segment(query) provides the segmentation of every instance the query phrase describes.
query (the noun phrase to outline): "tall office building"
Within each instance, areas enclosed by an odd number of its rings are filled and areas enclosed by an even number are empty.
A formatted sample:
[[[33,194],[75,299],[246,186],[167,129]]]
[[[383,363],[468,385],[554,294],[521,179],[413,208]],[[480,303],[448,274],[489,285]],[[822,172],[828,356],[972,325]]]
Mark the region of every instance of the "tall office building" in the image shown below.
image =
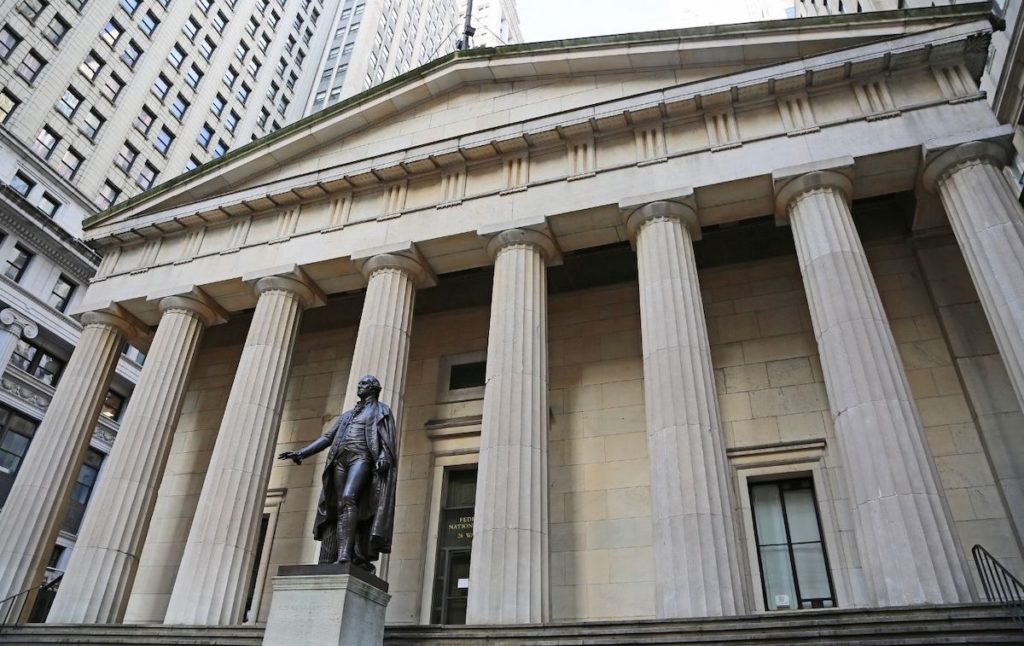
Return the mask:
[[[56,181],[48,193],[72,214],[60,221],[75,233],[83,214],[74,204],[80,196],[100,210],[209,161],[326,105],[421,64],[454,48],[458,12],[455,0],[204,0],[173,2],[169,0],[72,0],[60,3],[43,0],[0,0],[0,120],[13,141],[8,157],[20,158],[23,146],[71,184]]]
[[[346,0],[338,4],[331,20],[323,21],[331,36],[317,61],[315,90],[307,100],[305,114],[309,114],[421,65],[454,49],[461,20],[457,0]]]
[[[519,23],[518,13],[515,0],[473,0],[471,25],[477,30],[471,40],[471,46],[494,47],[522,42],[523,38]],[[461,14],[464,18],[467,7],[467,0],[459,0]]]

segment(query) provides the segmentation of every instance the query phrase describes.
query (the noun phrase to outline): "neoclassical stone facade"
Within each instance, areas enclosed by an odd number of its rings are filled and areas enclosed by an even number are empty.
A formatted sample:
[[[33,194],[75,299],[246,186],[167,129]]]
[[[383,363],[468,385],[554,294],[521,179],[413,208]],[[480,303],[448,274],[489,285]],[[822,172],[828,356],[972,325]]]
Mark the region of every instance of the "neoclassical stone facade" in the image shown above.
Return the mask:
[[[86,440],[118,342],[151,333],[152,346],[95,501],[49,617],[50,622],[226,625],[265,618],[275,567],[316,560],[311,534],[321,465],[273,463],[272,456],[313,440],[354,397],[354,379],[375,372],[401,424],[395,548],[381,567],[392,594],[390,623],[523,623],[621,618],[722,616],[804,607],[877,607],[964,602],[980,598],[968,551],[978,543],[1020,573],[1024,438],[1018,431],[1024,394],[1024,214],[1002,172],[1010,130],[1000,125],[977,88],[992,27],[981,10],[969,7],[896,16],[820,20],[761,29],[744,25],[459,53],[246,147],[88,222],[88,237],[104,250],[104,262],[80,306],[86,330],[36,442],[52,460],[69,460]],[[23,493],[0,518],[6,588],[31,585],[54,513],[52,496]]]

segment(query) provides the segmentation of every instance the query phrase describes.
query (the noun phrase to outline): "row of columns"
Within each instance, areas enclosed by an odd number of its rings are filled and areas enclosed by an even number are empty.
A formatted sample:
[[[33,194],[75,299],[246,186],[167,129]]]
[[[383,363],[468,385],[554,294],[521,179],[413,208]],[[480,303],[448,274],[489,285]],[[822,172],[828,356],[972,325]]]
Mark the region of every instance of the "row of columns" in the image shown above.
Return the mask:
[[[961,602],[970,596],[962,563],[902,364],[849,209],[853,185],[843,169],[821,169],[777,179],[780,211],[792,228],[855,515],[861,560],[877,605]],[[651,482],[657,610],[659,618],[734,615],[744,610],[730,486],[708,338],[692,245],[699,228],[694,207],[684,199],[653,202],[628,210],[627,227],[636,241]],[[548,620],[547,313],[546,265],[558,261],[558,246],[542,227],[523,227],[487,234],[495,265],[471,575],[474,585],[467,613],[469,623],[533,623]],[[239,622],[298,327],[304,310],[322,301],[322,293],[297,267],[280,275],[248,277],[259,296],[164,621],[174,624],[221,625]],[[198,289],[159,298],[161,319],[141,377],[48,620],[60,623],[112,623],[122,617],[202,331],[227,315]],[[23,465],[0,521],[0,597],[19,592],[37,580],[124,339],[140,333],[138,323],[117,307],[85,315],[82,337]],[[1021,261],[1024,256],[1024,213],[999,175],[998,160],[983,146],[965,147],[932,177],[951,218],[1019,395],[1024,364]],[[410,247],[357,258],[369,282],[349,379],[374,371],[387,389],[381,396],[401,413],[416,288],[434,281],[427,264]],[[345,407],[354,404],[354,386],[349,385]]]

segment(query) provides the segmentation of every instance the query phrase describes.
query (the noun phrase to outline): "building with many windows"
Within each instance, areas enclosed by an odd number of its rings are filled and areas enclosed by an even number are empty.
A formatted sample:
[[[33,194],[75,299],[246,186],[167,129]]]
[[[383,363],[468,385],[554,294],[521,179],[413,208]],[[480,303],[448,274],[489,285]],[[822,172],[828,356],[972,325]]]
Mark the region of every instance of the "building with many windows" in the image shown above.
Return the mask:
[[[453,50],[462,24],[457,0],[358,0],[347,0],[338,4],[333,19],[325,22],[331,25],[329,41],[318,55],[314,88],[307,101],[305,114],[310,114],[426,63]]]
[[[518,43],[523,41],[516,4],[515,0],[474,0],[471,25],[475,28],[475,33],[470,42],[471,46],[493,47]],[[466,0],[460,0],[460,12],[464,20],[467,4]]]

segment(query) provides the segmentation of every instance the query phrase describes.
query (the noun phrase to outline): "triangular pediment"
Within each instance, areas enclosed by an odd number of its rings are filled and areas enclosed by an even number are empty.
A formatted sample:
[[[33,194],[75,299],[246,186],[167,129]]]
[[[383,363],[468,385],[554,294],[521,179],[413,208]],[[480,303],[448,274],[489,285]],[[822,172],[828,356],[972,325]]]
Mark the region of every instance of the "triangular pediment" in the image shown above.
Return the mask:
[[[645,119],[680,117],[685,109],[694,112],[763,92],[764,79],[787,73],[785,65],[792,62],[794,84],[814,82],[803,70],[806,61],[817,58],[820,68],[833,55],[838,66],[849,66],[850,52],[873,43],[881,53],[885,42],[984,18],[980,4],[910,12],[885,12],[624,35],[473,50],[452,54],[309,117],[99,214],[86,224],[87,238],[99,239],[136,224],[163,230],[162,219],[178,221],[216,201],[224,215],[247,213],[394,180],[454,163],[473,161],[475,154],[506,154],[521,146],[537,146],[552,131],[561,139]]]

